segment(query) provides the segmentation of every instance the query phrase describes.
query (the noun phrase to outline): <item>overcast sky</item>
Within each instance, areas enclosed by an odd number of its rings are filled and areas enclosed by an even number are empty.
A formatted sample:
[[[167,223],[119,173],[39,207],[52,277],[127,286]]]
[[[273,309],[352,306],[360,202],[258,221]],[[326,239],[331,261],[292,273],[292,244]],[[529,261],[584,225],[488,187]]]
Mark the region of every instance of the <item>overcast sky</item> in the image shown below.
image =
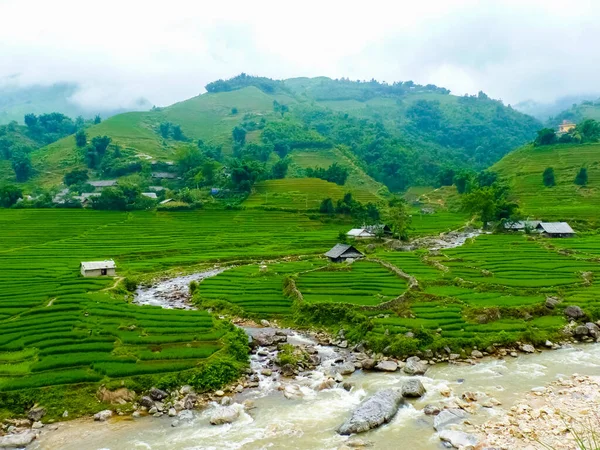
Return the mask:
[[[431,83],[448,88],[455,94],[476,93],[481,90],[508,103],[529,99],[549,101],[564,95],[599,92],[600,48],[600,0],[456,0],[372,1],[288,0],[271,1],[101,0],[92,2],[77,0],[0,0],[0,83],[49,84],[60,81],[79,82],[83,88],[76,98],[82,104],[92,106],[126,106],[139,97],[145,97],[157,105],[166,105],[202,93],[206,83],[219,78],[228,78],[242,72],[276,78],[325,75],[333,78],[376,79],[390,82],[412,80],[421,84]]]

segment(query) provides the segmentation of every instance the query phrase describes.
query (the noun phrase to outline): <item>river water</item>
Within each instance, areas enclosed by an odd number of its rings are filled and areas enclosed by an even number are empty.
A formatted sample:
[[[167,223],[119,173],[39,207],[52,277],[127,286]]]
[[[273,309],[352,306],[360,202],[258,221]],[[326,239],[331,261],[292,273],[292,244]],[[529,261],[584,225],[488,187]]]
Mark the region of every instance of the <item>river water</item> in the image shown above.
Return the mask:
[[[200,411],[194,411],[190,419],[144,417],[140,418],[120,417],[101,423],[83,419],[59,424],[56,431],[43,431],[39,439],[31,445],[31,449],[92,450],[150,449],[154,450],[231,449],[339,449],[357,438],[337,435],[336,428],[344,422],[364,398],[384,388],[400,388],[409,377],[401,372],[390,373],[357,371],[343,379],[353,386],[348,392],[340,383],[328,389],[322,389],[322,383],[330,374],[335,360],[348,354],[348,350],[319,345],[309,336],[291,332],[287,339],[293,345],[312,345],[319,353],[321,364],[314,370],[293,378],[280,378],[276,372],[271,376],[261,374],[275,355],[272,348],[262,348],[251,356],[251,367],[259,382],[259,386],[234,395],[232,400],[240,404],[250,401],[252,406],[245,409],[238,420],[231,424],[214,426],[209,423],[210,415],[221,406],[215,403]],[[421,399],[408,401],[389,424],[360,435],[360,439],[368,442],[375,449],[403,448],[413,450],[424,450],[444,448],[432,425],[433,419],[422,412],[424,405],[432,404],[442,407],[460,399],[464,392],[479,392],[483,399],[478,406],[493,398],[502,404],[492,407],[479,407],[468,419],[473,423],[481,423],[500,414],[533,388],[574,373],[596,375],[600,373],[600,345],[590,344],[575,347],[499,359],[485,358],[474,364],[439,364],[430,367],[426,375],[419,378],[428,391]],[[189,297],[188,282],[215,275],[224,269],[216,268],[209,271],[164,281],[150,287],[138,289],[135,302],[142,304],[151,304],[167,307],[188,307],[185,300]],[[449,390],[451,394],[446,398],[440,392]]]
[[[340,387],[318,391],[314,388],[324,379],[327,366],[337,355],[337,348],[316,346],[324,362],[317,370],[294,380],[281,380],[274,377],[262,377],[258,388],[247,390],[233,398],[238,403],[251,398],[254,408],[246,410],[234,424],[215,426],[209,425],[209,417],[219,405],[213,404],[203,411],[195,412],[192,420],[173,428],[174,418],[120,418],[104,423],[82,420],[61,424],[58,430],[44,434],[32,445],[33,449],[93,450],[104,449],[174,449],[337,449],[353,438],[339,436],[335,430],[365,397],[383,388],[400,387],[408,377],[400,373],[356,372],[344,379],[354,385],[349,392]],[[464,391],[483,392],[503,403],[495,408],[481,408],[468,418],[473,423],[485,421],[507,409],[524,394],[559,377],[574,373],[598,375],[600,367],[600,346],[591,344],[574,348],[557,350],[502,360],[484,359],[474,365],[443,364],[432,366],[424,377],[420,377],[427,390],[425,396],[416,401],[408,401],[389,424],[360,435],[360,439],[368,441],[377,449],[400,448],[419,450],[444,448],[432,426],[432,418],[423,414],[422,409],[426,404],[442,405],[459,398]],[[262,367],[260,357],[253,355],[252,366],[258,372]],[[287,391],[294,393],[289,400],[282,391],[277,389],[279,385],[288,386]],[[453,391],[450,398],[443,397],[439,392],[447,387]],[[305,338],[297,335],[296,340],[310,342]]]

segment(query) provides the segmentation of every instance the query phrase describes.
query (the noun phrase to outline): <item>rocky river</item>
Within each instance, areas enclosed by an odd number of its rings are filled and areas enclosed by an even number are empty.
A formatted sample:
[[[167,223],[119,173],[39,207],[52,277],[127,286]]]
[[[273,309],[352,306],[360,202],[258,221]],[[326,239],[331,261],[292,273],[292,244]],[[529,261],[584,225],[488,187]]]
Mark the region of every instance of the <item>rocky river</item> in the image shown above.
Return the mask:
[[[118,417],[101,423],[85,419],[59,424],[55,431],[44,431],[30,448],[75,450],[120,449],[341,449],[367,445],[373,448],[441,449],[445,445],[440,438],[476,444],[495,434],[494,442],[507,444],[489,448],[545,448],[510,434],[510,418],[518,413],[514,408],[535,408],[535,401],[554,384],[572,385],[571,374],[575,371],[582,375],[597,375],[600,371],[600,346],[593,344],[501,359],[482,359],[473,364],[439,364],[430,367],[424,376],[410,376],[401,371],[389,372],[367,372],[358,370],[344,376],[332,375],[331,369],[344,351],[335,347],[318,345],[311,338],[293,333],[286,340],[314,348],[322,361],[315,370],[287,379],[270,369],[271,349],[259,347],[252,357],[252,369],[258,381],[258,386],[239,392],[218,393],[217,398],[203,410],[188,412],[183,417]],[[337,432],[364,399],[380,391],[399,389],[409,380],[417,378],[421,381],[426,391],[422,397],[406,401],[388,424],[357,436],[345,436]],[[445,407],[449,411],[463,411],[454,425],[440,425],[439,416],[425,414]],[[220,425],[210,424],[225,409],[233,410],[234,421]],[[576,398],[568,396],[561,400],[577,409]],[[562,418],[554,413],[553,421],[560,422]]]

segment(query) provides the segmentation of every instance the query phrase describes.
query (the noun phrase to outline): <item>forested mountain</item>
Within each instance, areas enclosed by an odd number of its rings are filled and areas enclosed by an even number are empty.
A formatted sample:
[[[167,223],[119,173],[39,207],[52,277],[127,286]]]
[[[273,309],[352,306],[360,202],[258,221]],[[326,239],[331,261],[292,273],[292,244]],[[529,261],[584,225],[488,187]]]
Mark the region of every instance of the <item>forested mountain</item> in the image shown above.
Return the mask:
[[[454,96],[446,89],[433,85],[421,86],[410,81],[388,84],[375,81],[362,82],[324,78],[277,80],[243,74],[230,80],[219,80],[206,86],[207,93],[169,107],[117,115],[87,130],[87,142],[95,136],[111,138],[107,154],[120,169],[116,171],[106,170],[98,157],[90,156],[90,146],[78,147],[72,136],[30,153],[35,172],[29,183],[49,186],[58,185],[67,171],[79,167],[98,171],[97,176],[119,176],[144,170],[144,161],[170,161],[180,158],[183,151],[199,148],[202,155],[223,164],[228,172],[249,162],[260,165],[267,171],[291,152],[303,149],[317,152],[335,149],[350,157],[354,165],[393,191],[400,191],[412,185],[431,184],[446,167],[478,170],[489,167],[512,149],[532,140],[541,125],[538,121],[480,93],[476,96]],[[10,170],[0,164],[0,177],[11,180]],[[191,168],[179,168],[181,176]],[[253,182],[260,177],[252,175]]]
[[[12,121],[23,124],[25,114],[45,114],[57,112],[73,118],[80,116],[89,120],[98,114],[105,118],[122,112],[134,110],[141,111],[150,109],[152,105],[146,99],[141,99],[129,108],[89,108],[79,105],[74,98],[79,90],[79,85],[72,83],[59,83],[49,86],[35,85],[26,87],[10,86],[0,86],[0,124],[7,124]]]
[[[546,125],[553,128],[556,127],[565,120],[567,120],[575,123],[579,123],[587,119],[600,120],[600,98],[594,101],[588,100],[577,104],[573,104],[570,108],[566,109],[552,117],[550,117],[546,123]]]

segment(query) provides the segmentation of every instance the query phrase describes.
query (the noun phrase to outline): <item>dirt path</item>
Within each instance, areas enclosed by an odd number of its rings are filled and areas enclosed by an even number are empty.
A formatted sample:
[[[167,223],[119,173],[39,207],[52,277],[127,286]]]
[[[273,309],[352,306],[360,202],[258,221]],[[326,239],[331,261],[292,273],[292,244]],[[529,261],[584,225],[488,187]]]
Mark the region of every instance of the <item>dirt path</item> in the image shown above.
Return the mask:
[[[125,279],[125,277],[119,276],[118,276],[114,278],[114,282],[112,285],[101,290],[100,291],[100,292],[107,291],[114,289],[115,289],[120,282]]]

